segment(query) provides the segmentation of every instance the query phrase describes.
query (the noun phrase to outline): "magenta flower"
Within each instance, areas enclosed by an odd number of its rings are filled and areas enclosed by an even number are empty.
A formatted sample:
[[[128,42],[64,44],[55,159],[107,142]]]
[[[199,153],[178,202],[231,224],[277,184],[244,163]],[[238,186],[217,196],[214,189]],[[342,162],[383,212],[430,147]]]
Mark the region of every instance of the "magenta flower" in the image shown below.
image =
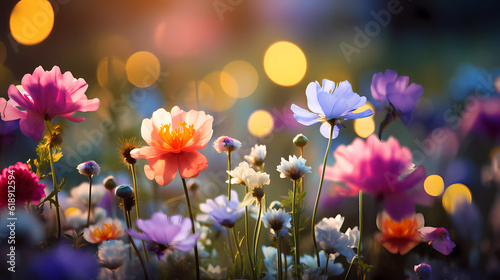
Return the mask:
[[[387,69],[384,74],[380,72],[373,75],[372,79],[371,90],[373,98],[385,105],[391,106],[395,110],[397,114],[405,124],[408,124],[411,118],[412,114],[416,107],[416,103],[423,93],[423,88],[421,85],[413,83],[408,86],[409,77],[405,76],[398,77],[397,72],[393,70]]]
[[[8,207],[9,201],[11,191],[15,196],[13,201],[18,205],[22,205],[26,202],[30,202],[38,204],[42,198],[46,196],[44,191],[45,185],[39,183],[39,177],[34,173],[30,171],[28,165],[20,162],[19,162],[14,165],[4,168],[0,177],[0,209],[4,209]]]
[[[66,118],[71,121],[76,122],[84,121],[84,117],[73,117],[72,115],[78,111],[84,112],[97,110],[99,106],[100,102],[98,98],[88,100],[85,92],[88,86],[84,79],[75,79],[70,71],[62,74],[58,66],[54,66],[51,71],[46,71],[39,65],[32,74],[26,74],[22,79],[20,86],[11,85],[8,90],[8,94],[10,99],[6,102],[4,98],[0,98],[0,108],[2,120],[7,121],[20,119],[20,124],[21,132],[28,137],[32,137],[34,141],[39,141],[42,137],[45,129],[44,120],[51,120],[57,116]]]
[[[425,178],[425,171],[423,167],[414,168],[412,161],[412,154],[409,148],[401,146],[396,138],[391,137],[386,141],[381,141],[374,135],[370,135],[365,143],[360,137],[356,139],[348,146],[340,145],[333,154],[337,162],[332,166],[326,166],[325,180],[337,182],[345,182],[347,188],[339,187],[338,191],[341,195],[348,196],[357,194],[360,190],[369,193],[376,199],[385,203],[385,208],[392,218],[398,221],[414,212],[414,202],[425,203],[431,198],[424,191],[422,185]]]
[[[456,247],[455,243],[451,240],[448,231],[442,227],[438,228],[432,227],[424,227],[419,230],[420,233],[423,238],[429,241],[429,245],[430,245],[435,249],[445,255],[449,255],[452,251],[454,247]]]
[[[191,234],[191,220],[180,215],[176,215],[169,217],[165,214],[161,212],[155,212],[150,220],[137,219],[137,227],[144,233],[140,233],[132,229],[125,231],[131,236],[143,240],[147,242],[146,246],[148,250],[156,253],[159,260],[167,251],[167,254],[176,249],[185,252],[194,248],[200,235],[199,233]]]

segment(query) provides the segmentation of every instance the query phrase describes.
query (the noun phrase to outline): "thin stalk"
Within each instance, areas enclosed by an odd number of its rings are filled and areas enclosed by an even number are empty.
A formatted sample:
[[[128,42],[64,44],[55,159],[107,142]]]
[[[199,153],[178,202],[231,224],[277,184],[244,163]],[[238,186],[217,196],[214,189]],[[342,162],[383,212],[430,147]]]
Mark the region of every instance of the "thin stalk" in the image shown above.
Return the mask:
[[[114,203],[114,195],[112,190],[109,190],[110,199],[110,203],[111,213],[113,218],[116,218]]]
[[[130,236],[128,236],[130,244],[132,245],[140,261],[143,271],[145,279],[147,280],[149,279],[148,276],[144,262],[138,249]]]
[[[330,131],[329,140],[328,144],[323,163],[322,174],[320,180],[318,191],[315,203],[312,219],[311,232],[316,255],[317,257],[317,262],[319,268],[320,266],[320,262],[318,246],[316,241],[315,232],[315,222],[317,210],[319,203],[320,196],[324,179],[324,177],[326,169],[326,165],[331,144],[333,135],[334,126],[332,124]]]
[[[235,254],[234,255],[234,250],[231,244],[231,239],[230,235],[229,228],[226,227],[227,242],[228,242],[227,244],[229,248],[230,252],[230,253],[233,257]]]
[[[281,237],[277,236],[277,254],[278,272],[278,280],[282,280],[282,266],[281,253],[280,238]]]
[[[92,175],[88,175],[89,183],[89,189],[88,206],[88,213],[86,226],[88,229],[90,221],[91,206],[92,202],[91,198],[92,182]]]
[[[228,173],[228,203],[231,199],[231,175]],[[232,153],[228,152],[228,171],[229,173],[231,170],[231,154]]]
[[[56,236],[58,242],[60,240],[61,230],[61,223],[59,207],[58,192],[55,193],[55,198],[56,206],[55,204],[57,227],[57,231]],[[49,152],[49,159],[51,171],[52,181],[54,190],[58,189],[57,182],[57,181],[55,173],[54,163],[52,153],[52,149],[49,144],[47,147]],[[45,120],[46,130],[47,128],[47,132],[51,137],[51,121],[47,120]]]
[[[358,193],[359,199],[359,232],[357,248],[357,252],[356,256],[351,262],[349,266],[349,268],[346,275],[344,279],[347,280],[353,264],[354,260],[355,259],[359,259],[360,257],[361,246],[362,228],[362,191],[359,191],[359,195]]]
[[[305,192],[304,191],[304,177],[303,177],[299,180],[301,180],[301,193]],[[300,147],[300,153],[301,157],[305,157],[303,155],[303,147]]]
[[[237,236],[234,227],[231,228],[234,241],[237,251],[237,258],[239,255],[239,259],[241,263],[242,261],[242,276],[244,276],[245,272],[245,265],[244,261],[243,256],[240,249],[238,237]]]
[[[329,258],[330,254],[326,253],[326,260],[325,271],[325,275],[328,279],[328,266]]]
[[[253,260],[251,254],[251,249],[249,235],[249,223],[248,225],[249,219],[248,206],[245,206],[245,233],[246,245],[247,253],[250,264],[250,268],[252,272],[253,279],[256,280],[255,269],[253,262]],[[248,186],[245,186],[245,190],[247,194],[248,192]]]
[[[135,166],[134,164],[129,164],[129,165],[131,169],[132,176],[134,189],[135,202],[136,218],[136,222],[138,218],[139,220],[140,218],[140,214],[138,193],[138,189],[136,181]],[[141,240],[144,254],[145,254],[146,261],[149,263],[149,257],[146,249],[144,240]],[[142,232],[137,226],[137,228],[141,234]]]
[[[192,224],[192,233],[195,234],[195,228],[194,219],[192,211],[191,204],[185,179],[181,177],[182,179],[183,186],[188,208],[189,213]],[[198,250],[197,243],[194,247],[194,251],[196,267],[196,275],[197,280],[201,279],[200,278],[199,258],[198,254]]]
[[[293,180],[293,197],[292,208],[293,230],[294,241],[295,251],[294,249],[295,255],[296,271],[296,275],[300,280],[300,264],[299,243],[299,223],[296,206],[296,204],[297,180]]]
[[[127,212],[125,208],[125,200],[123,199],[121,199],[122,208],[123,212],[124,218],[126,222],[127,229],[130,230],[131,226],[128,217]],[[130,246],[129,248],[129,258],[132,259],[132,254]],[[133,240],[129,238],[129,241],[130,245],[133,243]]]
[[[258,217],[256,221],[254,233],[254,263],[256,263],[257,259],[257,252],[260,228],[261,221],[262,207],[262,206],[259,202],[259,210]]]
[[[285,271],[284,278],[286,280],[287,278],[287,268],[288,266],[287,261],[287,257],[285,243],[284,238],[282,238],[281,241],[282,251],[284,252],[282,252],[284,256],[284,267]]]

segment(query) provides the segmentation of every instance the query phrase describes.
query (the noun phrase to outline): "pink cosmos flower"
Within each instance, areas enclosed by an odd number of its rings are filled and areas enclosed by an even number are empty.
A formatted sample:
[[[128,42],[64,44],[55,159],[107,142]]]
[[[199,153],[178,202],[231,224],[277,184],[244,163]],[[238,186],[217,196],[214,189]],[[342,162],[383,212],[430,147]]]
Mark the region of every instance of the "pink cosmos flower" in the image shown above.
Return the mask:
[[[78,111],[84,112],[97,110],[101,102],[97,98],[88,100],[85,92],[88,86],[84,79],[75,79],[70,71],[62,74],[58,66],[54,66],[51,71],[46,71],[40,66],[34,70],[33,74],[26,74],[22,79],[20,86],[11,85],[8,90],[9,100],[0,98],[0,112],[2,120],[7,121],[20,119],[20,128],[22,133],[28,137],[32,137],[34,141],[39,141],[42,137],[45,129],[44,120],[51,120],[57,116],[64,117],[73,122],[80,122],[85,119],[82,117],[73,117],[72,115]]]
[[[39,183],[39,177],[34,173],[30,171],[28,165],[20,162],[6,168],[4,168],[0,177],[0,209],[7,208],[9,203],[9,193],[13,193],[15,196],[15,204],[21,205],[28,201],[37,204],[46,196],[44,191],[45,185]]]
[[[455,243],[451,240],[448,231],[442,227],[438,228],[432,227],[424,227],[419,230],[420,233],[423,238],[429,241],[429,245],[430,245],[435,249],[445,255],[449,255],[452,251],[454,247],[456,247]]]
[[[219,153],[223,152],[230,153],[234,151],[236,151],[241,147],[241,143],[239,140],[226,136],[221,136],[215,140],[213,144],[214,149]]]
[[[131,151],[131,156],[136,159],[143,158],[147,160],[150,165],[145,165],[144,170],[147,177],[151,180],[155,179],[158,184],[165,186],[169,184],[174,178],[178,170],[182,178],[192,178],[198,176],[199,172],[207,168],[208,165],[207,160],[202,154],[196,151],[205,147],[211,138],[213,131],[212,129],[213,117],[202,111],[191,110],[186,112],[176,106],[169,112],[162,108],[153,112],[151,119],[144,119],[142,123],[141,132],[143,139],[150,146],[145,146]]]
[[[325,180],[345,183],[347,188],[337,188],[340,195],[349,196],[357,194],[360,190],[369,193],[376,199],[385,203],[385,208],[394,220],[399,220],[414,212],[414,202],[427,203],[430,197],[425,194],[422,185],[426,175],[423,167],[414,168],[410,148],[400,146],[397,138],[391,137],[386,141],[381,141],[374,135],[370,135],[366,142],[359,138],[354,140],[349,146],[341,145],[335,150],[334,155],[336,162],[333,166],[326,166]]]
[[[378,213],[376,222],[377,226],[381,232],[375,237],[390,253],[395,254],[399,253],[403,255],[407,253],[421,242],[422,240],[418,230],[424,226],[424,218],[422,214],[416,214],[414,213],[410,216],[406,217],[400,221],[394,221],[386,212]]]

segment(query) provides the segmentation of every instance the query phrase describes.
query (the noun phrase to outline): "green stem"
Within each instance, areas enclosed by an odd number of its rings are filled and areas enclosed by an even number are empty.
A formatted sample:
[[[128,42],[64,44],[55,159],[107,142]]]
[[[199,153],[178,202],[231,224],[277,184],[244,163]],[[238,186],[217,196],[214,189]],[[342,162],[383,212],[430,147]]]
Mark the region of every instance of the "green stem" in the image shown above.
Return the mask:
[[[61,230],[61,223],[59,205],[58,194],[58,190],[55,194],[55,198],[56,206],[55,204],[57,227],[57,231],[56,236],[58,242],[60,240]],[[49,152],[49,159],[51,171],[52,181],[54,190],[58,189],[57,183],[52,152],[52,148],[50,146],[50,142],[47,147]],[[45,120],[45,123],[48,135],[51,137],[51,121],[49,120]]]
[[[238,237],[237,236],[234,227],[233,227],[231,228],[234,241],[237,251],[237,255],[236,257],[237,259],[239,255],[239,260],[242,264],[242,276],[244,276],[245,268],[243,256],[240,249]]]
[[[92,181],[92,175],[88,175],[89,183],[89,189],[88,206],[88,211],[87,222],[86,226],[88,229],[90,222],[91,205],[92,203],[91,197]]]
[[[194,219],[192,211],[191,204],[185,179],[181,177],[186,198],[189,213],[192,224],[192,233],[195,234],[195,228]],[[196,267],[196,275],[197,280],[201,279],[200,278],[199,260],[197,244],[194,247],[194,251]]]
[[[231,175],[228,173],[228,203],[231,199]],[[231,154],[232,153],[228,152],[228,171],[229,173],[231,170]]]
[[[136,181],[135,166],[134,164],[129,164],[129,165],[131,169],[132,177],[133,181],[135,201],[136,215],[136,222],[137,224],[137,220],[140,219],[140,214],[138,193],[138,189]],[[149,262],[149,257],[146,249],[144,240],[141,240],[144,254],[145,254],[146,261]],[[137,228],[141,234],[142,232],[137,226]]]
[[[251,254],[251,249],[249,237],[249,223],[248,225],[249,219],[248,206],[245,206],[245,233],[246,245],[247,253],[250,264],[250,269],[252,273],[253,279],[256,280],[255,269],[253,262],[253,260]],[[248,186],[245,186],[246,193],[248,193]]]
[[[281,253],[280,238],[281,237],[277,236],[277,257],[278,275],[278,280],[282,280],[282,266]]]
[[[124,218],[126,222],[127,229],[130,230],[131,226],[129,222],[129,221],[126,209],[125,208],[125,200],[123,199],[121,199],[122,208],[123,212]],[[129,247],[129,258],[132,259],[132,256],[131,247]],[[133,240],[129,238],[129,240],[130,246],[133,242]]]
[[[301,180],[301,193],[305,192],[304,191],[304,177],[303,177],[299,180]],[[303,147],[300,147],[300,152],[302,158],[303,156]]]
[[[259,201],[259,210],[258,217],[256,221],[254,233],[254,263],[257,263],[257,254],[259,237],[261,220],[262,208],[264,206],[262,206]]]
[[[334,126],[331,126],[329,140],[328,144],[323,163],[322,174],[320,180],[318,191],[315,203],[312,219],[312,224],[311,229],[312,237],[316,255],[317,257],[317,263],[319,268],[320,266],[320,262],[318,246],[316,241],[315,230],[315,223],[317,210],[319,203],[320,196],[324,179],[324,177],[326,169],[326,165],[330,148],[331,146],[332,138],[333,136]]]
[[[360,256],[361,247],[362,227],[362,194],[364,194],[360,190],[358,195],[359,197],[359,231],[357,248],[357,252],[356,257],[352,259],[350,263],[349,268],[346,275],[344,279],[347,280],[353,264],[355,258],[359,260]]]
[[[295,251],[294,249],[295,255],[295,264],[296,262],[295,270],[297,278],[300,279],[300,264],[299,243],[299,222],[297,212],[296,203],[297,181],[293,179],[293,196],[292,209],[293,229],[294,243]]]

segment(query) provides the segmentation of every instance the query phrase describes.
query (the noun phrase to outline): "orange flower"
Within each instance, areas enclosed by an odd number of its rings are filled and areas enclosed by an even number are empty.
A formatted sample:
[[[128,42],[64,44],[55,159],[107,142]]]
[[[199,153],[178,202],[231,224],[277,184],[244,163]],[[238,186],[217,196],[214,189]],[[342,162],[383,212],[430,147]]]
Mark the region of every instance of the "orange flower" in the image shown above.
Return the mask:
[[[422,241],[422,238],[418,230],[424,226],[424,219],[423,215],[419,213],[403,219],[400,221],[394,221],[385,211],[377,215],[377,226],[381,232],[381,233],[376,236],[377,239],[390,253],[395,254],[399,252],[402,256],[407,253]]]
[[[198,176],[199,172],[207,168],[208,165],[206,157],[196,151],[205,147],[211,138],[213,131],[212,129],[213,117],[202,111],[191,110],[187,113],[176,106],[169,112],[162,108],[153,112],[151,119],[144,119],[142,123],[141,132],[143,139],[149,146],[142,147],[131,151],[131,156],[136,159],[143,158],[147,160],[150,165],[145,165],[144,170],[147,177],[151,180],[155,179],[158,184],[165,186],[169,184],[174,178],[178,170],[182,178],[192,178]]]
[[[124,231],[120,220],[116,219],[107,218],[97,224],[84,229],[84,238],[90,243],[101,243],[101,242],[113,239],[117,239],[124,236]]]

